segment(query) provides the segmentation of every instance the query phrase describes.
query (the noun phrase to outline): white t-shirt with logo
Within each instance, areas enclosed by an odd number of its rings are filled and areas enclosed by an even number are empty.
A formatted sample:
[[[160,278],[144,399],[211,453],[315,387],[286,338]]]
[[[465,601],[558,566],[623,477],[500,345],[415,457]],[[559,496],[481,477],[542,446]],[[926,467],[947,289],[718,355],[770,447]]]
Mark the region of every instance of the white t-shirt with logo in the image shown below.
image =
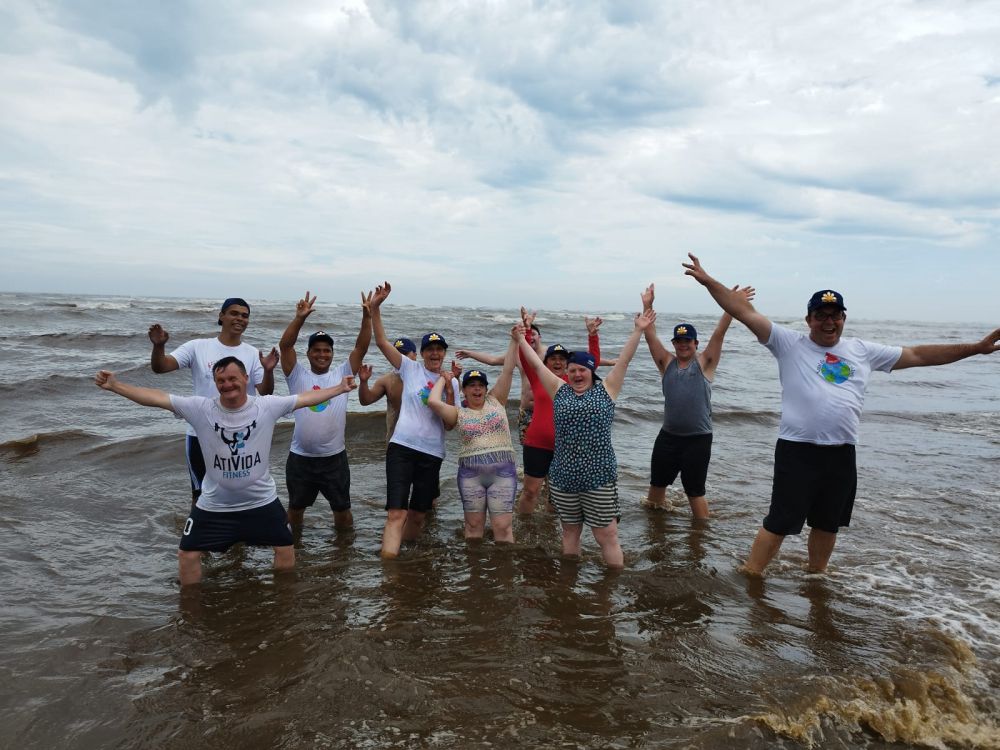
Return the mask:
[[[206,471],[197,507],[209,511],[242,511],[266,505],[277,497],[275,482],[269,473],[269,457],[274,426],[276,421],[294,410],[297,396],[250,396],[243,407],[232,411],[222,407],[218,400],[197,396],[185,397],[170,395],[171,405],[176,415],[186,420],[194,428],[205,461]]]
[[[398,371],[403,383],[399,417],[390,441],[443,459],[445,455],[445,431],[442,421],[427,405],[429,394],[439,375],[426,369],[423,364],[404,356]],[[452,386],[456,395],[460,395],[457,379],[452,378]]]
[[[345,450],[345,434],[348,393],[344,393],[315,406],[299,409],[294,412],[295,423],[290,451],[299,455],[310,457],[322,457],[335,455]],[[339,385],[345,376],[353,375],[349,360],[335,369],[331,367],[325,374],[317,374],[297,362],[291,374],[285,377],[290,394],[298,394]]]
[[[213,368],[216,362],[228,356],[234,356],[244,364],[249,378],[247,387],[248,395],[256,395],[256,385],[263,381],[264,371],[259,359],[259,350],[245,342],[235,347],[223,345],[217,338],[189,340],[169,354],[177,361],[179,368],[190,368],[192,372],[193,393],[197,396],[213,399],[218,397],[218,391],[214,382]],[[188,427],[187,435],[195,435],[194,429]]]
[[[779,439],[823,445],[856,444],[867,384],[872,371],[889,372],[901,356],[902,347],[877,344],[854,338],[843,338],[832,348],[821,347],[804,334],[772,323],[770,338],[765,345],[777,359],[782,390],[782,409],[779,433]]]

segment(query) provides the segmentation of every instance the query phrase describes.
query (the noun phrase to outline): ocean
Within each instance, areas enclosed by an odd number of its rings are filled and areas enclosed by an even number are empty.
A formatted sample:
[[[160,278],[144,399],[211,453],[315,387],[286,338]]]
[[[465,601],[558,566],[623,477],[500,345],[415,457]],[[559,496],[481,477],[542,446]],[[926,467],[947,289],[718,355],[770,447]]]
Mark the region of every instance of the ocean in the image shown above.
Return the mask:
[[[94,387],[94,371],[109,368],[127,382],[189,394],[191,373],[152,374],[146,330],[157,321],[172,335],[168,350],[191,338],[214,336],[218,300],[47,295],[0,293],[0,352],[3,599],[0,633],[0,746],[26,748],[478,748],[1000,748],[1000,563],[997,539],[1000,502],[1000,355],[872,377],[858,446],[859,488],[852,527],[842,533],[827,575],[806,575],[804,538],[790,538],[763,580],[736,573],[767,509],[780,402],[777,366],[740,324],[732,326],[714,382],[714,457],[707,482],[712,519],[694,522],[679,487],[669,489],[670,512],[643,509],[650,451],[663,417],[658,375],[644,343],[632,362],[618,404],[613,436],[620,469],[624,571],[607,571],[588,532],[580,561],[561,559],[558,524],[547,511],[515,519],[515,545],[465,544],[455,480],[455,435],[450,436],[439,505],[423,537],[390,563],[377,556],[384,516],[384,404],[361,407],[352,394],[347,430],[355,529],[337,535],[323,499],[307,512],[294,574],[274,575],[268,550],[238,548],[209,558],[199,590],[181,593],[176,578],[176,545],[191,499],[183,459],[184,424],[165,411],[143,408]],[[387,333],[415,338],[436,329],[456,348],[503,352],[516,310],[397,306],[389,299],[384,310]],[[978,340],[996,326],[851,319],[844,333],[894,345]],[[251,302],[253,315],[244,340],[263,349],[274,346],[294,311],[295,300]],[[332,332],[339,362],[353,346],[361,310],[320,301],[306,328]],[[582,313],[542,310],[537,318],[547,342],[580,348],[587,342]],[[631,328],[631,312],[592,310],[606,319],[600,334],[605,357],[616,355]],[[282,501],[291,419],[277,428],[270,462]],[[659,332],[683,318],[709,335],[718,317],[659,311]],[[384,373],[388,366],[373,345],[366,360]],[[775,319],[804,331],[802,319]],[[516,416],[517,377],[508,410]]]

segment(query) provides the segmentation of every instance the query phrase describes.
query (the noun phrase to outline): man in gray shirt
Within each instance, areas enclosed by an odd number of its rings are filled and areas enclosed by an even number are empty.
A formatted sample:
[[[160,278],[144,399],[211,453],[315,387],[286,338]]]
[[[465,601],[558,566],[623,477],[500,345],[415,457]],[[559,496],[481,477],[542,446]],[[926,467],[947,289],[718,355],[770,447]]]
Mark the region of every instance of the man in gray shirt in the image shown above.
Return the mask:
[[[720,358],[724,337],[734,318],[726,312],[720,319],[704,351],[699,353],[696,327],[688,323],[680,323],[673,328],[672,342],[675,354],[669,353],[657,337],[654,324],[644,330],[646,341],[661,376],[664,399],[664,421],[652,451],[650,487],[644,505],[651,508],[670,508],[665,496],[666,487],[672,484],[679,473],[694,519],[707,519],[709,514],[705,485],[712,446],[711,383]],[[652,309],[655,286],[651,284],[641,295],[644,311]],[[755,295],[754,289],[748,286],[740,290],[749,302]]]

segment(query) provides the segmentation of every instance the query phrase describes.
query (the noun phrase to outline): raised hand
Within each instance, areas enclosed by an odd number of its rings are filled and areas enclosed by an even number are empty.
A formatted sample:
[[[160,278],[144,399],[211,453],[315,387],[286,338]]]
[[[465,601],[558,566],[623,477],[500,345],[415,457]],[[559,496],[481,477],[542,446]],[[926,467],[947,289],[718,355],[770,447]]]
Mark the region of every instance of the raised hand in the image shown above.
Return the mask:
[[[537,316],[537,312],[528,310],[522,306],[520,310],[521,319],[525,329],[530,328]]]
[[[278,350],[273,347],[267,355],[259,352],[259,359],[262,366],[266,372],[272,372],[277,365],[280,359]]]
[[[519,323],[512,326],[510,335],[513,340],[518,343],[524,338],[525,332],[525,327],[523,323]]]
[[[682,263],[682,266],[686,269],[685,274],[690,276],[703,285],[707,285],[711,277],[702,267],[698,258],[693,253],[688,253],[691,263]]]
[[[371,304],[374,292],[370,291],[367,294],[363,291],[361,291],[361,305],[363,309],[363,314],[370,315],[371,311]]]
[[[151,325],[148,331],[148,335],[150,340],[153,344],[158,346],[166,344],[169,338],[168,332],[160,326],[161,325],[157,323]]]
[[[754,287],[748,285],[741,288],[737,285],[733,287],[733,291],[736,291],[742,294],[745,298],[747,302],[751,302],[755,297],[756,291]]]
[[[603,324],[603,320],[601,317],[590,318],[585,316],[584,318],[586,327],[589,335],[597,335],[599,327]]]
[[[360,381],[365,382],[369,380],[373,373],[373,369],[370,365],[366,364],[362,364],[359,368],[358,377]]]
[[[994,352],[1000,350],[1000,328],[998,328],[983,338],[979,343],[979,349],[981,354],[989,354]]]
[[[463,369],[461,365],[457,361],[453,359],[451,365],[451,372],[453,377],[457,379],[461,377]]]
[[[314,310],[314,305],[317,298],[314,294],[310,299],[310,292],[307,290],[303,298],[298,301],[296,305],[296,317],[304,321]]]
[[[634,325],[639,329],[644,330],[654,323],[656,318],[656,311],[649,309],[635,316]]]
[[[643,306],[643,310],[652,309],[655,296],[655,290],[654,285],[652,282],[640,295]]]
[[[101,370],[95,374],[95,384],[102,389],[112,391],[116,382],[114,374],[111,371]]]
[[[377,308],[384,302],[391,292],[391,287],[390,282],[386,281],[381,285],[376,286],[375,290],[369,302],[370,308]]]
[[[462,360],[470,357],[469,351],[462,349],[458,349],[455,353],[455,359]]]
[[[357,384],[353,375],[348,375],[344,376],[341,382],[341,386],[348,392],[353,390],[357,388]]]

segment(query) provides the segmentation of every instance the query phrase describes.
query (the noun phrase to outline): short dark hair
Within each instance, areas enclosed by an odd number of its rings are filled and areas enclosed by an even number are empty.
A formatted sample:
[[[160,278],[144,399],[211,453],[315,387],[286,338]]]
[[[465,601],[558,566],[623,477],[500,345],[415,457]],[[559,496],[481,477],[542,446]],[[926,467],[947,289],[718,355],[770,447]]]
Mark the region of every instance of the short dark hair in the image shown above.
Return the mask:
[[[217,373],[220,372],[230,365],[235,364],[242,373],[242,374],[247,375],[247,371],[243,362],[238,358],[234,356],[227,356],[217,361],[213,366],[212,370],[213,376]]]
[[[541,331],[539,327],[535,324],[533,322],[530,326],[530,328],[540,335],[541,335]]]

